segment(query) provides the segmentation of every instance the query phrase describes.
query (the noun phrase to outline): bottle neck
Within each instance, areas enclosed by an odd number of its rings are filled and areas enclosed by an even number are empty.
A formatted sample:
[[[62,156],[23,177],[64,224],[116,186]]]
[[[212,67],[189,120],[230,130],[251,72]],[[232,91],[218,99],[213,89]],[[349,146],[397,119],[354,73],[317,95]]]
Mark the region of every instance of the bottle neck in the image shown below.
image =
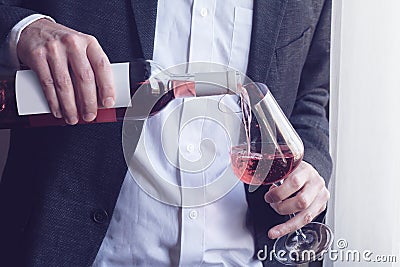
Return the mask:
[[[167,93],[172,93],[175,98],[179,98],[201,96],[208,96],[228,94],[237,94],[241,83],[241,75],[236,71],[231,70],[215,72],[186,73],[180,74],[171,73],[167,70],[161,70],[157,65],[157,68],[160,72],[152,76],[152,67],[155,65],[150,61],[142,59],[138,59],[130,62],[130,83],[132,96],[138,91],[139,87],[145,85],[143,90],[148,94],[155,96],[160,96]]]
[[[151,67],[150,62],[144,59],[140,58],[139,59],[135,59],[129,63],[129,74],[130,88],[134,89],[135,87],[136,89],[139,87],[146,81],[150,78],[151,74]]]

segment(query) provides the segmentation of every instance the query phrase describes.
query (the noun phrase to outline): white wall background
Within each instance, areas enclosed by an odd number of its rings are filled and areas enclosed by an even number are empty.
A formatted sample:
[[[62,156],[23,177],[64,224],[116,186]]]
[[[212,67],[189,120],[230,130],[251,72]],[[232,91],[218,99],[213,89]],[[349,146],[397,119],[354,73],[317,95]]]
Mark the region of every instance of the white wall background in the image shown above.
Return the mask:
[[[344,238],[348,245],[347,250],[372,251],[371,259],[378,255],[396,255],[397,263],[366,262],[361,259],[361,263],[342,261],[327,261],[325,266],[400,266],[400,116],[400,0],[334,0],[332,66],[331,137],[331,146],[335,164],[334,177],[335,181],[331,185],[331,189],[334,193],[331,203],[328,219],[329,224],[333,227],[336,239]]]

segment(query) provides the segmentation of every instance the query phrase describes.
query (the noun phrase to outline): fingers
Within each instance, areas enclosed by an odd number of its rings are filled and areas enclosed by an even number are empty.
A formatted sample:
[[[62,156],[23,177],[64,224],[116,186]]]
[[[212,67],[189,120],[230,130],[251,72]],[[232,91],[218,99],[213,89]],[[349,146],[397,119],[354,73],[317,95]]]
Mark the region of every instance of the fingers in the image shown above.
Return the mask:
[[[71,125],[77,124],[79,120],[78,113],[75,101],[75,94],[71,78],[68,67],[67,57],[63,51],[60,51],[59,45],[55,42],[54,47],[49,48],[49,54],[47,58],[47,62],[51,71],[54,83],[55,91],[64,117],[66,122]]]
[[[309,223],[319,214],[326,209],[326,203],[329,198],[329,194],[328,190],[323,190],[323,193],[318,195],[313,203],[306,209],[300,212],[293,217],[289,220],[282,224],[275,226],[268,231],[269,238],[274,239],[285,235],[301,228]]]
[[[54,116],[58,118],[63,117],[68,124],[77,124],[80,117],[87,122],[94,120],[97,115],[98,103],[108,108],[113,106],[115,102],[115,93],[110,62],[95,38],[75,31],[59,24],[43,19],[33,23],[23,30],[17,49],[21,61],[35,71],[38,76],[51,111]]]
[[[96,78],[96,82],[98,87],[98,91],[100,99],[100,102],[104,107],[109,108],[113,107],[115,103],[115,91],[114,87],[113,76],[110,63],[106,55],[94,37],[89,38],[90,41],[87,48],[87,56],[93,69]]]
[[[295,193],[301,189],[305,184],[310,176],[317,175],[317,173],[315,174],[311,173],[313,169],[311,166],[304,162],[301,162],[297,168],[284,180],[283,184],[277,187],[270,188],[270,190],[265,194],[265,199],[267,203],[275,203],[283,200],[288,198]],[[309,165],[311,168],[310,170]]]
[[[304,187],[294,196],[286,199],[286,200],[275,203],[271,203],[271,207],[281,215],[287,215],[299,212],[306,209],[314,202],[316,197],[320,194],[323,189],[323,183],[319,183],[313,184],[309,182],[304,185]]]
[[[68,53],[68,58],[72,70],[77,102],[80,113],[83,119],[88,122],[92,121],[96,118],[98,109],[97,100],[96,86],[94,73],[85,52],[79,49],[80,44],[79,40],[70,40],[71,44]]]
[[[38,60],[31,65],[32,70],[34,70],[37,74],[40,79],[40,82],[42,87],[50,109],[55,118],[62,118],[62,114],[55,89],[53,78],[49,67],[46,60],[38,58]]]

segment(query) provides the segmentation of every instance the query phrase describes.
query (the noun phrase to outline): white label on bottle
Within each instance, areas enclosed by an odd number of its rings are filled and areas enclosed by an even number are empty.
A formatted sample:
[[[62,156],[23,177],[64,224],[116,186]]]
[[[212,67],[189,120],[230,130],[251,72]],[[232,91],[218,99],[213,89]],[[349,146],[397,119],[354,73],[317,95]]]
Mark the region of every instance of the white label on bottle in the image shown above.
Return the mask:
[[[17,106],[19,115],[27,115],[49,113],[51,113],[39,81],[35,73],[30,70],[17,71],[15,85]],[[130,94],[129,75],[129,63],[116,63],[111,65],[113,73],[116,92],[115,108],[131,106],[130,100],[131,100]]]

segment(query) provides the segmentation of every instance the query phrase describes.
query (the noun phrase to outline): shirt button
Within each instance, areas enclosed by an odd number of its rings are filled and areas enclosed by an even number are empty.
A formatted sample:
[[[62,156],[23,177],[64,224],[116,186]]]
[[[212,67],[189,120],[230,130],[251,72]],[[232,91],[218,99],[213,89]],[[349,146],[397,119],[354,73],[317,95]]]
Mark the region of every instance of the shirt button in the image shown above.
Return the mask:
[[[93,219],[96,223],[101,224],[105,223],[108,219],[108,215],[106,211],[101,209],[97,210],[93,213]]]
[[[194,150],[194,145],[192,144],[188,144],[186,148],[188,152],[192,153]]]
[[[195,219],[198,217],[198,212],[195,210],[193,210],[189,212],[189,218],[194,220]]]
[[[208,9],[206,8],[202,8],[200,12],[200,13],[202,17],[206,17],[208,14]]]

